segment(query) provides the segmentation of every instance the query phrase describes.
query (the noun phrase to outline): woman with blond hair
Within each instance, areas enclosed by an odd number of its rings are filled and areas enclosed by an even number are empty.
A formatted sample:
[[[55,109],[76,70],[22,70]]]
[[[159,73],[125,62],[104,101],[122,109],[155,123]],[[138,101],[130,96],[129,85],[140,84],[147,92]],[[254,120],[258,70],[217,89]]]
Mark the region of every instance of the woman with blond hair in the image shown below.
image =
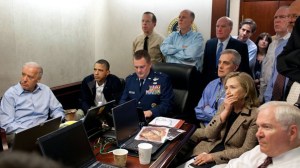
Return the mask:
[[[231,159],[238,157],[245,152],[253,148],[257,144],[257,140],[255,136],[257,129],[256,123],[257,113],[257,108],[259,104],[253,79],[247,74],[243,72],[231,72],[226,76],[224,81],[225,93],[225,98],[223,103],[218,110],[218,111],[209,124],[203,129],[198,129],[198,144],[194,149],[192,155],[192,159],[179,167],[187,167],[191,164],[193,166],[202,168],[211,167],[217,164],[226,163]]]

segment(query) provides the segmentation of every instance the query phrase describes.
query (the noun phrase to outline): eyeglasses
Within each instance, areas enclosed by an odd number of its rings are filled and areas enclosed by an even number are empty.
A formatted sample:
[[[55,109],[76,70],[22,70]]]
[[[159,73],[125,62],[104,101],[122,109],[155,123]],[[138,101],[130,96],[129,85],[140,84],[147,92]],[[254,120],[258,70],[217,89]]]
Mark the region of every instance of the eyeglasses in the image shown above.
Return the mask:
[[[289,15],[288,16],[288,17],[293,19],[297,19],[299,15],[295,14],[291,14]]]
[[[279,16],[274,16],[274,19],[284,19],[290,16],[284,15],[277,15]]]

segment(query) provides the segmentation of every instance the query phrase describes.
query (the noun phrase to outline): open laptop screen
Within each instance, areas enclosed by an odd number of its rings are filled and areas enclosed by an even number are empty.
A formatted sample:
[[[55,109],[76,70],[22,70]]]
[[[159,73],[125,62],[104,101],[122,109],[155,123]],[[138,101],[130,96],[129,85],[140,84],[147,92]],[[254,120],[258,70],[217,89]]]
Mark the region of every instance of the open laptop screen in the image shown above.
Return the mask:
[[[89,109],[85,118],[84,119],[84,125],[87,132],[88,136],[90,136],[94,134],[103,129],[103,125],[108,124],[108,127],[113,125],[112,124],[111,109],[112,109],[115,102],[115,100],[111,100],[113,101],[108,102],[105,104]]]
[[[57,118],[50,119],[40,124],[27,129],[16,133],[15,136],[12,148],[10,149],[13,151],[17,150],[30,152],[34,151],[39,152],[39,149],[37,143],[37,138],[41,137],[42,136],[58,129],[61,122],[61,117],[57,117]]]
[[[133,99],[112,109],[114,125],[115,129],[117,145],[120,146],[127,140],[139,132],[140,129],[139,124],[139,118],[137,112],[137,103],[135,99]]]
[[[89,143],[84,127],[81,121],[78,122],[51,133],[42,137],[38,138],[39,145],[41,149],[43,155],[53,159],[62,163],[67,166],[76,167],[85,167],[95,162],[96,160]]]

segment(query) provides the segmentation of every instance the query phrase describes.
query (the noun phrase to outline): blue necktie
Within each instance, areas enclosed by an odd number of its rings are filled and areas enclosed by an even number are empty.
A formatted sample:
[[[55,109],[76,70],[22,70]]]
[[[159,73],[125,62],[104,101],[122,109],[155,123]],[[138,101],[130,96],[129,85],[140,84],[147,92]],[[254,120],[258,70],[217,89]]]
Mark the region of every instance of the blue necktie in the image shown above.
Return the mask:
[[[223,43],[219,43],[219,47],[216,54],[216,68],[218,65],[219,59],[222,51],[223,49]]]
[[[144,83],[144,79],[140,79],[139,82],[140,80],[140,92]]]

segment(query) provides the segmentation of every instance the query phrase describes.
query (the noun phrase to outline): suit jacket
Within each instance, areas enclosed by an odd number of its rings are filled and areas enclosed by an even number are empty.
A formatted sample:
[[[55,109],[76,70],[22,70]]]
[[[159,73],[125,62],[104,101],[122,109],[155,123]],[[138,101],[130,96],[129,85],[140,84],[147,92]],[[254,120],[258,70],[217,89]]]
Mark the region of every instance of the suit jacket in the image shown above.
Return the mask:
[[[81,86],[81,107],[85,114],[86,114],[87,110],[91,108],[93,106],[95,106],[94,99],[95,101],[96,91],[96,82],[94,79],[93,73],[83,79]],[[120,80],[117,76],[110,74],[109,74],[106,79],[106,82],[103,91],[104,96],[106,100],[107,101],[116,100],[116,104],[119,101],[123,90],[123,87]]]
[[[214,38],[207,41],[206,44],[204,52],[203,69],[202,74],[204,87],[211,81],[219,77],[217,72],[218,70],[216,66],[216,55],[218,40],[217,38]],[[228,44],[225,49],[234,49],[240,53],[241,57],[241,62],[238,71],[245,72],[252,76],[252,73],[249,66],[249,62],[248,49],[247,44],[240,41],[231,37],[230,38]]]
[[[257,145],[257,140],[255,135],[257,131],[257,127],[256,122],[257,114],[258,112],[256,108],[249,109],[245,107],[232,125],[227,135],[224,143],[225,147],[225,150],[213,153],[212,154],[214,159],[217,164],[226,163],[231,159],[238,157],[245,152],[251,149]],[[208,153],[216,146],[221,142],[225,134],[227,121],[222,125],[220,118],[220,113],[223,111],[224,107],[222,104],[218,112],[207,126],[206,128],[200,128],[194,133],[197,134],[199,139],[207,139],[202,141],[193,149],[193,155],[197,155],[204,152]]]
[[[284,48],[282,52],[277,58],[277,69],[279,73],[283,75],[288,77],[291,80],[296,81],[300,84],[300,18],[299,16],[295,23],[292,34],[291,35],[286,46]]]
[[[160,116],[165,116],[169,115],[172,110],[174,96],[172,87],[170,79],[167,75],[160,72],[155,72],[151,70],[142,87],[140,91],[140,84],[138,76],[134,73],[130,75],[126,78],[126,83],[124,91],[120,101],[120,104],[133,99],[137,99],[137,107],[141,107],[144,111],[147,110],[151,110],[153,114],[153,117]]]

